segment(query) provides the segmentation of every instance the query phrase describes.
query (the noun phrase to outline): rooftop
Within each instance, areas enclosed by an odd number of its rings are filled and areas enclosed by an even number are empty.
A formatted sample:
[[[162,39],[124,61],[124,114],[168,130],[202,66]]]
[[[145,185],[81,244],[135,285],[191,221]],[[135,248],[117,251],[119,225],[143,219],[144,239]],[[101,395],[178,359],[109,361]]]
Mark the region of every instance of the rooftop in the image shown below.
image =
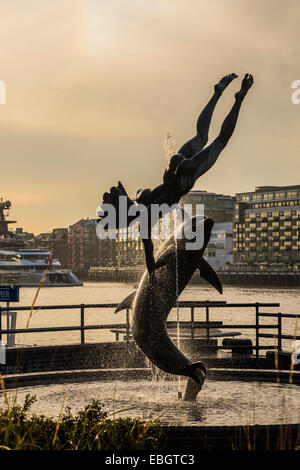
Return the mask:
[[[239,193],[237,193],[238,195],[243,194],[248,194],[266,192],[283,191],[300,190],[300,183],[299,185],[279,186],[259,186],[255,187],[255,191],[247,191]]]

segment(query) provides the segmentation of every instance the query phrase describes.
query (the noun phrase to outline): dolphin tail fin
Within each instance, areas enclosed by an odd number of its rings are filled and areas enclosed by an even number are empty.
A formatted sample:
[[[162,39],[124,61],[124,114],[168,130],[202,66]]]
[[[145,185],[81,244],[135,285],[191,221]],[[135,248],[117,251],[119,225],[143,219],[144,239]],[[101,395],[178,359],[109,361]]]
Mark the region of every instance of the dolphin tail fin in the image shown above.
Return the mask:
[[[216,272],[215,271],[204,258],[201,257],[201,258],[198,264],[198,268],[200,272],[200,276],[204,279],[210,284],[221,294],[223,293],[222,285],[220,280]]]
[[[191,364],[187,366],[186,371],[188,376],[190,377],[203,387],[202,386],[206,375],[207,370],[205,365],[203,362],[199,361]]]
[[[200,368],[206,375],[206,371],[207,371],[205,364],[201,361],[200,361],[193,363],[188,366],[188,369],[193,372],[197,369]]]
[[[131,309],[132,307],[132,305],[136,295],[136,291],[134,291],[124,299],[122,300],[116,309],[114,313],[118,313],[120,311],[124,309]]]

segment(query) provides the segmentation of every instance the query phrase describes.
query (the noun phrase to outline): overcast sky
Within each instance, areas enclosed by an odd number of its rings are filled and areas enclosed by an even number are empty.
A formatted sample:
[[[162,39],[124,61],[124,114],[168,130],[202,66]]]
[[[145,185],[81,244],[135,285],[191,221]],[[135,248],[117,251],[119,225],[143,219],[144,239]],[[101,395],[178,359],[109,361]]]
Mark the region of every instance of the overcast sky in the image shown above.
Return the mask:
[[[194,188],[228,194],[253,190],[258,185],[279,185],[300,184],[300,105],[291,104],[292,82],[300,78],[299,0],[150,0],[0,0],[0,34],[1,56],[0,79],[6,83],[6,104],[0,106],[1,178],[0,196],[12,201],[11,215],[25,230],[37,233],[57,227],[66,227],[84,217],[93,217],[104,192],[120,180],[132,196],[138,188],[155,186],[160,183],[166,161],[163,144],[168,131],[172,134],[176,149],[195,134],[195,124],[199,113],[212,95],[213,85],[226,73],[235,72],[240,76],[228,88],[218,104],[211,127],[210,141],[216,136],[246,72],[254,74],[255,83],[244,102],[234,135],[213,168],[196,183]]]

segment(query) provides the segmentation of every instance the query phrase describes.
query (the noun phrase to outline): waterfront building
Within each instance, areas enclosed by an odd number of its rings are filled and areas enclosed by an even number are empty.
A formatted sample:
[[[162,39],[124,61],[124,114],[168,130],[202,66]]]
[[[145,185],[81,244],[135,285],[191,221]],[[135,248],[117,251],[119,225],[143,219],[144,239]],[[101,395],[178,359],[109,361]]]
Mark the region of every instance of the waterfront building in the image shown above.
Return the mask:
[[[191,191],[181,199],[181,204],[192,204],[192,214],[195,216],[196,204],[203,204],[204,208],[204,212],[205,216],[210,217],[214,220],[215,223],[232,222],[234,208],[235,198],[232,196],[197,190]]]
[[[209,258],[213,260],[213,265],[218,265],[220,269],[224,269],[230,262],[232,265],[232,222],[235,197],[204,191],[195,190],[190,192],[182,198],[181,204],[190,204],[192,211],[191,215],[195,215],[196,209],[196,204],[204,204],[204,215],[214,218],[215,223],[214,230],[217,224],[221,224],[216,232],[216,237],[221,239],[215,242],[216,248],[211,248]],[[120,267],[130,266],[145,265],[145,258],[143,245],[139,237],[137,223],[134,226],[118,230],[116,241],[116,265]],[[154,232],[153,243],[156,252],[164,241],[171,236],[174,226],[175,211],[172,211],[169,216],[170,226],[170,233],[164,231],[164,224],[167,216],[160,220],[156,226]]]
[[[87,219],[82,219],[69,227],[68,239],[69,253],[69,266],[75,268],[87,271],[92,266],[113,266],[115,263],[115,239],[99,239],[96,232],[97,219]]]
[[[33,243],[36,248],[40,248],[48,250],[52,252],[54,258],[58,258],[64,268],[68,266],[68,228],[56,228],[49,232],[42,233],[34,237]]]
[[[212,232],[210,240],[205,251],[204,256],[208,262],[213,268],[215,270],[225,270],[232,266],[233,262],[233,241],[232,243],[233,226],[232,222],[225,222],[221,223],[215,223]]]
[[[300,239],[299,235],[300,221],[300,185],[293,186],[267,186],[257,187],[254,192],[249,192],[236,194],[233,225],[233,243],[234,265],[240,264],[281,265],[300,265]]]
[[[25,242],[30,244],[31,243],[34,241],[34,234],[31,232],[24,232],[23,228],[19,227],[15,229],[15,233],[18,238],[23,240]]]
[[[142,265],[145,263],[144,252],[143,244],[139,236],[138,224],[134,224],[133,226],[126,228],[118,229],[116,234],[115,247],[116,245],[115,252],[116,258],[115,263],[116,267],[124,267]]]

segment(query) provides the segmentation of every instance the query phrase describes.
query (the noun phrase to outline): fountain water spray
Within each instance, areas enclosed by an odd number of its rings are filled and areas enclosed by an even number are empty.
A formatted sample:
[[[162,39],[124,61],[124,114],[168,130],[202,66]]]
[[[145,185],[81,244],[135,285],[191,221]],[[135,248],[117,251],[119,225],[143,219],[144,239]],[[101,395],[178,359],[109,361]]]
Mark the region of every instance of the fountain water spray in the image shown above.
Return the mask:
[[[179,295],[178,274],[178,241],[177,237],[174,238],[175,244],[175,255],[176,283],[176,311],[177,333],[177,346],[179,350],[180,348],[180,322],[179,303],[179,299],[178,301]],[[181,377],[179,374],[178,379],[178,400],[182,399],[181,382]],[[179,207],[178,208],[177,206],[175,216],[178,211]],[[175,222],[174,223],[174,231],[175,229]],[[175,217],[174,217],[174,221],[177,218]]]

